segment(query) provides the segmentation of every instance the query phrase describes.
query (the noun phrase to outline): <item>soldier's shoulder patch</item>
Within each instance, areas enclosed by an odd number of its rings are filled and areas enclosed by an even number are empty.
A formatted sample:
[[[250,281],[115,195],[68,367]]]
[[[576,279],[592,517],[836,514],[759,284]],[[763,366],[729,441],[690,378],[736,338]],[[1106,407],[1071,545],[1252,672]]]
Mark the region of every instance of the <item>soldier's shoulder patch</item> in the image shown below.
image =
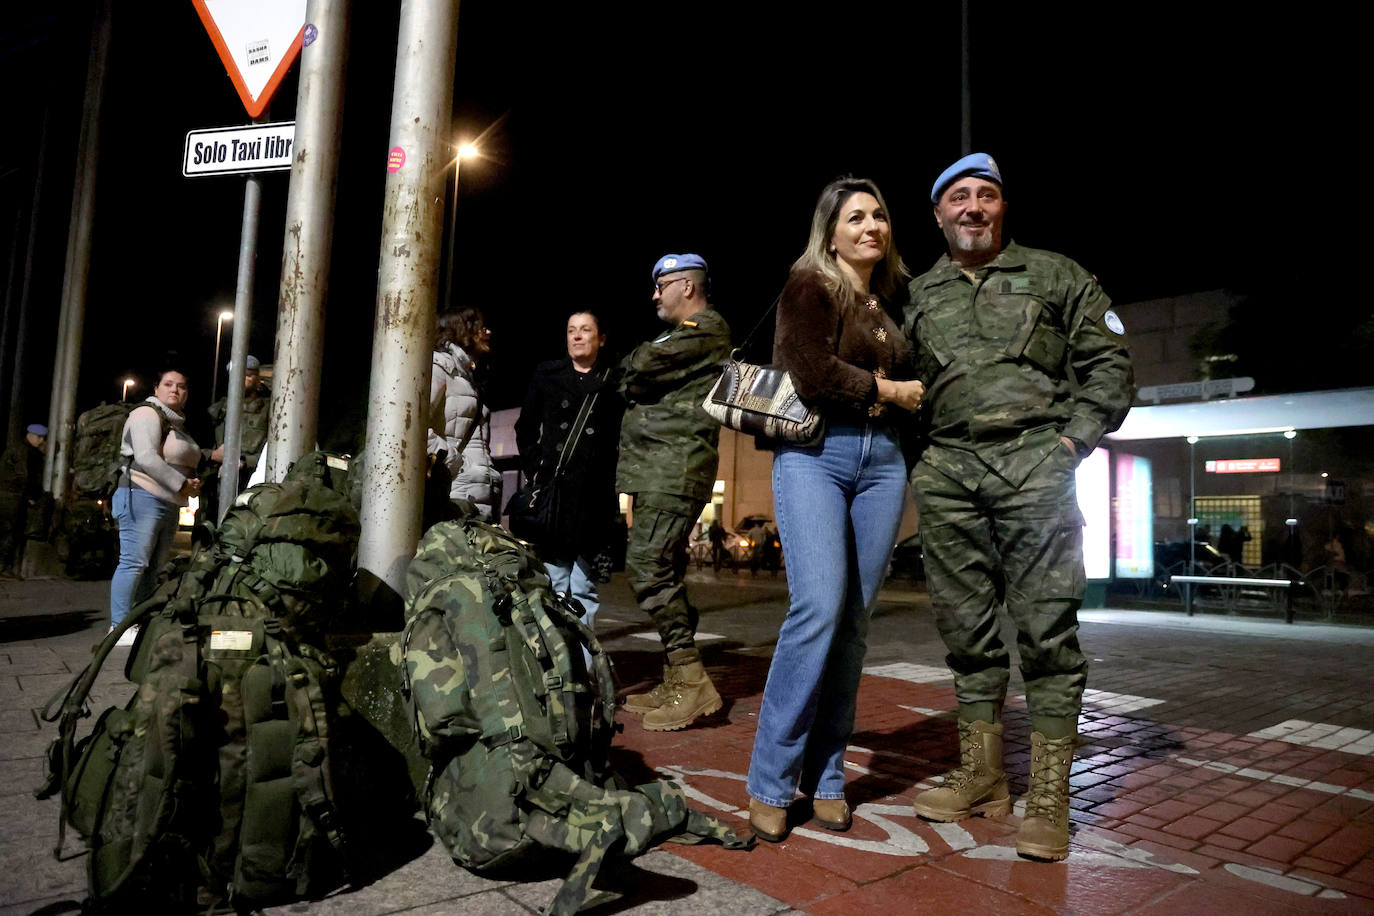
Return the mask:
[[[1124,324],[1114,310],[1108,309],[1103,316],[1103,321],[1107,328],[1117,335],[1124,335]]]
[[[689,319],[685,320],[681,323],[683,327],[695,328],[699,326],[697,322]]]

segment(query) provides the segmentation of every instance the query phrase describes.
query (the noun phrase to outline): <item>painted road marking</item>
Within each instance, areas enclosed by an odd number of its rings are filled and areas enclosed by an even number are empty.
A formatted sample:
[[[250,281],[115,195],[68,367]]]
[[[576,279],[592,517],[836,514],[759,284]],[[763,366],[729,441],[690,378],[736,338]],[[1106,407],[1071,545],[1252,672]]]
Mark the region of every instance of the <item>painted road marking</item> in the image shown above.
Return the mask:
[[[1024,863],[1012,846],[979,845],[968,832],[956,824],[932,824],[918,819],[909,804],[862,803],[854,808],[853,816],[881,828],[888,837],[882,840],[868,840],[834,832],[803,827],[794,828],[790,834],[849,849],[882,855],[912,857],[931,853],[931,844],[916,831],[929,831],[953,852],[972,858]],[[1093,837],[1080,830],[1075,838],[1082,842],[1073,846],[1066,864],[1130,868],[1158,867],[1182,874],[1197,874],[1194,870],[1182,865],[1154,861],[1150,852],[1126,847],[1102,837]],[[743,784],[745,775],[714,768],[691,768],[665,765],[657,768],[658,775],[674,780],[681,786],[687,798],[706,807],[748,821],[748,809],[715,798],[691,783],[696,777],[724,779]],[[897,820],[916,822],[911,829]],[[1029,866],[1040,870],[1046,867],[1042,862]],[[1096,848],[1089,851],[1082,849],[1084,845]]]
[[[1374,801],[1374,793],[1364,790],[1299,778],[1251,767],[1240,767],[1220,761],[1206,761],[1177,756],[1169,758],[1186,766],[1206,768],[1215,771],[1262,781],[1269,781],[1297,788],[1303,788],[1334,795],[1346,795],[1366,801]]]
[[[1232,863],[1228,863],[1223,866],[1226,871],[1238,877],[1266,885],[1273,888],[1305,896],[1314,896],[1326,899],[1345,899],[1345,894],[1304,879],[1282,875],[1258,868]]]
[[[952,673],[946,668],[903,662],[889,664],[863,668],[864,674],[907,681],[913,683],[937,683],[952,680]]]
[[[934,684],[952,681],[952,676],[947,668],[902,662],[863,668],[863,674],[879,677],[883,677],[921,684]],[[1086,689],[1083,696],[1084,706],[1093,706],[1093,711],[1113,714],[1122,714],[1162,704],[1164,700],[1100,690]],[[930,716],[946,716],[954,714],[952,710],[936,711],[921,707],[901,706],[906,709]],[[1011,699],[1024,699],[1022,694],[1012,694]]]
[[[722,640],[726,638],[722,635],[718,634],[698,632],[694,637],[697,642]],[[633,638],[637,638],[655,641],[660,641],[661,637],[657,631],[647,631],[631,634]]]
[[[1334,750],[1367,756],[1374,756],[1374,733],[1370,730],[1297,720],[1289,720],[1253,733],[1246,737],[1284,741],[1289,743],[1321,749]]]
[[[1083,696],[1083,704],[1095,707],[1095,711],[1118,714],[1134,711],[1162,704],[1164,700],[1090,689],[1085,689]]]

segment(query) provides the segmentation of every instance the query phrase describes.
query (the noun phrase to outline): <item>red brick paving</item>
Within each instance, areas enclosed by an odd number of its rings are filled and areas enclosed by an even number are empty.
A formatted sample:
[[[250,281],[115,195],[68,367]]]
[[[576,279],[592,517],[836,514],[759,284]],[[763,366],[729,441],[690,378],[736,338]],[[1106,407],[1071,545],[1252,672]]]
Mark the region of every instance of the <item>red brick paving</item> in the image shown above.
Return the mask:
[[[844,835],[795,832],[781,845],[763,844],[743,857],[706,846],[665,848],[810,913],[926,912],[997,913],[1318,913],[1369,912],[1374,904],[1374,804],[1359,798],[1268,782],[1263,773],[1297,774],[1341,787],[1374,792],[1374,759],[1123,716],[1084,716],[1085,745],[1076,759],[1071,784],[1075,838],[1068,863],[1032,863],[1012,855],[1017,818],[969,820],[958,825],[968,837],[952,848],[937,828],[908,814],[915,787],[953,764],[957,752],[952,719],[931,719],[899,706],[952,709],[950,687],[864,676],[854,743],[867,751],[851,751],[850,801],[858,808],[854,829]],[[762,687],[762,660],[753,657],[720,671],[721,692],[738,698],[708,725],[676,733],[646,733],[630,720],[622,744],[649,768],[666,766],[733,773],[734,777],[686,774],[685,783],[732,809],[718,812],[745,830],[736,812],[748,805],[743,786]],[[1005,757],[1015,793],[1024,791],[1028,741],[1024,712],[1008,714]],[[1308,896],[1260,883],[1259,874],[1283,874],[1304,881]],[[1252,776],[1223,772],[1225,766],[1263,771]],[[1147,856],[1147,866],[1121,857]],[[1195,761],[1216,762],[1223,768],[1196,766]]]

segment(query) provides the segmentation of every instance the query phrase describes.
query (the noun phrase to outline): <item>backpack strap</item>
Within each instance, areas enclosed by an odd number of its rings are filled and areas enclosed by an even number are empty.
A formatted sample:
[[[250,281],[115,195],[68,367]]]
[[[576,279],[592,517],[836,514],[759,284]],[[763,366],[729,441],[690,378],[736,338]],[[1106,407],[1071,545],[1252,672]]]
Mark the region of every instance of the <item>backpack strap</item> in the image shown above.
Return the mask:
[[[60,721],[58,735],[51,743],[46,754],[47,773],[43,781],[34,791],[35,798],[43,800],[60,791],[61,795],[58,838],[53,849],[53,856],[60,861],[71,804],[66,789],[70,778],[77,720],[91,715],[87,701],[91,688],[105,661],[125,632],[138,625],[159,605],[146,601],[129,613],[121,623],[108,633],[96,649],[93,659],[65,685],[57,690],[44,705],[38,715],[46,722]]]
[[[308,891],[308,852],[317,829],[338,854],[346,877],[350,860],[344,834],[340,824],[327,768],[328,710],[320,681],[311,670],[311,664],[293,652],[284,659],[287,688],[297,712],[298,724],[291,764],[293,785],[305,817],[288,873],[296,874],[298,895]],[[321,654],[313,663],[326,672],[336,667],[333,660]],[[305,828],[311,824],[315,830]]]

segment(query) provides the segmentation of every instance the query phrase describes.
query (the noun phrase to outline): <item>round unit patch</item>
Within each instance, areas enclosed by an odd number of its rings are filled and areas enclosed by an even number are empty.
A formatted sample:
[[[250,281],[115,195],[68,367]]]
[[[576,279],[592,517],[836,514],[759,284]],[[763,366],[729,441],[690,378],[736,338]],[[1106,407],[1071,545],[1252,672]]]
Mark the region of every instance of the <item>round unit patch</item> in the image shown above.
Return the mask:
[[[1117,335],[1124,335],[1124,324],[1114,310],[1107,310],[1103,316],[1103,321],[1107,328]]]
[[[662,267],[666,270],[676,267],[678,262],[676,258],[671,257],[663,259]]]

